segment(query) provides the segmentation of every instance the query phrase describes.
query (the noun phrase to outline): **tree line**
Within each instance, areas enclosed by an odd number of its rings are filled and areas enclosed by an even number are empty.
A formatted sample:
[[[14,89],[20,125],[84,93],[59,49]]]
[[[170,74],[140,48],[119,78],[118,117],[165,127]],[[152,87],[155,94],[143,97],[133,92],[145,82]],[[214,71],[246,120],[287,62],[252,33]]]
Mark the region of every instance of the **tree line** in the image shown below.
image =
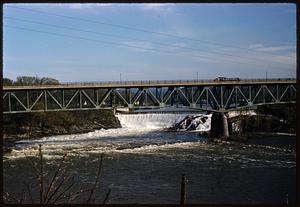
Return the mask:
[[[3,86],[17,86],[34,85],[54,85],[59,84],[59,81],[56,79],[49,77],[44,77],[40,78],[37,76],[18,76],[15,81],[11,79],[3,77]]]

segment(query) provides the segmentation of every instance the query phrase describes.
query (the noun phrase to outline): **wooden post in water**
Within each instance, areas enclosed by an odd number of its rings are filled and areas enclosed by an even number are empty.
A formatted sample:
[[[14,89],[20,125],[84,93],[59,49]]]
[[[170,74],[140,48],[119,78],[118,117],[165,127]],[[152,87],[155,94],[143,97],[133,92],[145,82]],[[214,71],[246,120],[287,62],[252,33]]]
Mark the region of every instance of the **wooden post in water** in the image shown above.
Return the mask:
[[[187,180],[185,174],[183,174],[181,178],[181,188],[180,201],[180,205],[184,205],[186,200],[186,188]]]

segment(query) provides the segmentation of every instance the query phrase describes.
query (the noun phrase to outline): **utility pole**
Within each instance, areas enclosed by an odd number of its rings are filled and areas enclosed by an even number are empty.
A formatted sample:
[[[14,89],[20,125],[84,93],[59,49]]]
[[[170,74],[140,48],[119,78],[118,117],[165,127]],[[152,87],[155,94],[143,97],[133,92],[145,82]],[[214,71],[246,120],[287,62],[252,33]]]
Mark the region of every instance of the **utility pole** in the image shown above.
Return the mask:
[[[120,72],[120,83],[122,80],[122,74]]]
[[[197,83],[198,81],[198,71],[197,73]]]
[[[185,174],[183,174],[181,180],[181,186],[180,201],[180,205],[183,206],[185,204],[186,198],[187,180]]]
[[[268,72],[266,70],[266,82],[268,77],[267,78],[268,73],[267,75]]]

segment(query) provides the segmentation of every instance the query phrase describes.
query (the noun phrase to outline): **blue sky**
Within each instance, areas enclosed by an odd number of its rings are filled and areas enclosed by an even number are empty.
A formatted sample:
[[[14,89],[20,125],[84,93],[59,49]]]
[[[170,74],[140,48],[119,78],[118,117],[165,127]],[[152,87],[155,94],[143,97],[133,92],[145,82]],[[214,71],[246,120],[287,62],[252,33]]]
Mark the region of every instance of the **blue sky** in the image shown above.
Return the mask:
[[[271,78],[296,78],[296,6],[292,4],[4,4],[4,49],[4,77],[14,79],[18,76],[27,75],[43,77],[47,76],[55,78],[63,82],[86,81],[119,81],[121,76],[122,81],[131,80],[179,80],[196,79],[197,73],[199,79],[209,79],[221,76],[247,78],[265,78],[266,74]]]

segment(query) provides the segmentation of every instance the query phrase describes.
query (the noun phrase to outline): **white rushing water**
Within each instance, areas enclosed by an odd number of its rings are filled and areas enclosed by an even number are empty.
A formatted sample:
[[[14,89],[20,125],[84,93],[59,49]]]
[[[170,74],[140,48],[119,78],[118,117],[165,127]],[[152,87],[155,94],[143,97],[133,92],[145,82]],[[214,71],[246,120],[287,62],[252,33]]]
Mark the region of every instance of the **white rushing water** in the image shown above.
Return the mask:
[[[179,113],[159,114],[161,113],[150,113],[148,114],[122,114],[116,115],[120,121],[123,128],[139,130],[159,130],[170,127],[175,126],[176,123],[183,121],[182,125],[184,125],[184,129],[179,130],[181,131],[190,130],[192,125],[196,127],[192,131],[209,131],[211,127],[211,115],[197,114]],[[189,122],[186,118],[188,117],[192,118]],[[202,119],[205,118],[205,120]]]
[[[120,122],[122,127],[124,128],[137,129],[146,129],[144,130],[153,129],[162,129],[167,128],[173,126],[184,118],[189,114],[185,113],[149,113],[147,114],[122,114],[116,115]]]
[[[172,126],[185,118],[189,114],[183,113],[171,114],[163,114],[153,113],[151,114],[122,114],[116,115],[119,120],[121,124],[122,128],[110,129],[102,129],[82,134],[60,135],[52,136],[34,140],[33,139],[27,140],[23,140],[16,143],[32,143],[47,144],[61,143],[63,142],[75,145],[79,142],[105,138],[109,137],[110,138],[115,139],[126,136],[132,136],[137,135],[146,134],[153,131],[161,131],[164,129]],[[209,120],[205,124],[200,124],[196,131],[207,131],[210,127],[210,115],[208,115]]]
[[[207,131],[210,129],[211,115],[180,113],[154,113],[150,114],[121,114],[117,116],[123,128],[109,129],[102,129],[87,133],[66,135],[60,135],[35,139],[21,140],[16,143],[16,148],[9,153],[4,155],[5,160],[11,160],[23,158],[26,156],[33,156],[37,158],[39,145],[42,145],[43,155],[48,162],[58,159],[67,151],[69,157],[84,157],[97,156],[102,153],[109,154],[113,156],[120,156],[120,154],[152,154],[164,157],[174,157],[178,156],[182,159],[190,159],[203,160],[204,157],[209,156],[215,161],[225,159],[229,162],[238,162],[248,166],[257,165],[258,161],[263,166],[267,165],[265,159],[253,157],[258,151],[262,151],[267,158],[276,155],[285,153],[285,149],[267,146],[259,146],[243,144],[236,146],[234,144],[223,142],[216,144],[212,144],[208,143],[197,134],[186,132],[192,127],[194,131]],[[281,166],[283,162],[286,167],[295,166],[295,161],[286,160],[291,163],[288,163],[283,160],[278,159],[271,161],[275,163],[267,163],[269,165]],[[172,126],[176,123],[180,123],[180,132],[164,132],[164,129]],[[185,155],[187,149],[191,154]],[[211,153],[216,153],[212,157]]]
[[[146,151],[151,151],[155,148],[162,148],[161,144],[168,141],[169,138],[163,136],[170,136],[165,134],[161,134],[164,129],[174,126],[177,123],[181,121],[190,114],[186,113],[151,113],[147,114],[122,114],[116,115],[121,124],[122,128],[110,129],[102,129],[87,133],[81,134],[59,135],[34,139],[23,140],[16,142],[17,146],[9,156],[11,158],[23,157],[25,152],[28,155],[32,155],[37,153],[38,144],[42,144],[44,153],[49,156],[55,156],[62,153],[66,150],[76,154],[83,154],[97,152],[108,152],[115,151],[119,152]],[[204,123],[200,123],[195,131],[207,131],[210,127],[210,115],[205,115],[209,119]],[[125,149],[136,144],[139,146],[134,146],[134,149]],[[204,115],[199,114],[194,114],[192,115],[201,117]],[[170,144],[163,147],[169,147],[174,145]],[[121,146],[124,150],[118,150]],[[196,123],[199,119],[195,119]],[[180,143],[182,146],[184,143]]]

